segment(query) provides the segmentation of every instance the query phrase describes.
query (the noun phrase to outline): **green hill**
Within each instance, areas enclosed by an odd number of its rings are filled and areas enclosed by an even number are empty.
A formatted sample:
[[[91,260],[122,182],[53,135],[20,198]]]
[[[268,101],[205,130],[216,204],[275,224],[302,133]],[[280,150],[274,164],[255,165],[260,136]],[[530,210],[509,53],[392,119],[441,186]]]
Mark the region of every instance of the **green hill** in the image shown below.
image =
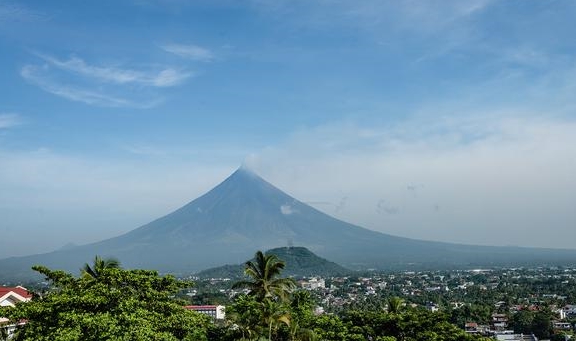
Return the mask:
[[[319,257],[304,247],[283,247],[276,248],[266,251],[266,254],[273,254],[286,263],[286,267],[283,272],[284,276],[307,277],[316,276],[327,277],[343,275],[350,273],[351,271],[335,263]],[[197,275],[202,278],[237,278],[243,276],[244,264],[226,265],[205,270],[198,273]]]

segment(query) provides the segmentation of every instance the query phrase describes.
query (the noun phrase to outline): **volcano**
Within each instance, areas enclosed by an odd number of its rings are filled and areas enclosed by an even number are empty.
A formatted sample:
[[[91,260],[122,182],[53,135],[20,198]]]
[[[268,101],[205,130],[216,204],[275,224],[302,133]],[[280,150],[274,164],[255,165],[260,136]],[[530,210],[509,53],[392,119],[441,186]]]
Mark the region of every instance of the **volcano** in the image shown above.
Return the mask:
[[[425,241],[398,237],[370,230],[339,220],[319,211],[288,195],[248,169],[240,168],[229,177],[207,193],[169,214],[120,236],[90,244],[67,248],[45,254],[10,258],[0,260],[0,280],[27,278],[32,274],[30,267],[35,264],[76,272],[82,264],[91,260],[95,255],[118,258],[125,267],[156,269],[163,273],[185,274],[225,264],[233,264],[252,256],[256,250],[263,250],[290,245],[306,247],[320,256],[352,269],[407,269],[471,267],[476,266],[576,263],[576,250],[477,246]]]

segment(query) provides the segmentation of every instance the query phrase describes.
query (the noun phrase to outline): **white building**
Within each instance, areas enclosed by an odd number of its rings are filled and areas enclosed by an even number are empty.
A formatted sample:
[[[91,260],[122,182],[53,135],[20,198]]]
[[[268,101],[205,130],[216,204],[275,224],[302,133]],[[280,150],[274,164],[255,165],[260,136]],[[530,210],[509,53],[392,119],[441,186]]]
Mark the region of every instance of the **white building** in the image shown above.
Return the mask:
[[[186,309],[195,311],[209,316],[217,320],[223,320],[225,317],[225,306],[219,305],[188,305],[190,306],[185,306]]]
[[[321,289],[325,288],[325,281],[323,278],[319,278],[313,277],[315,278],[312,278],[308,281],[304,281],[302,282],[302,286],[304,289],[315,290],[313,289],[323,288]]]
[[[430,302],[428,302],[425,307],[428,310],[432,312],[436,312],[439,311],[439,306],[434,303]]]
[[[513,334],[497,334],[496,336],[496,340],[503,341],[538,341],[538,339],[533,335]]]

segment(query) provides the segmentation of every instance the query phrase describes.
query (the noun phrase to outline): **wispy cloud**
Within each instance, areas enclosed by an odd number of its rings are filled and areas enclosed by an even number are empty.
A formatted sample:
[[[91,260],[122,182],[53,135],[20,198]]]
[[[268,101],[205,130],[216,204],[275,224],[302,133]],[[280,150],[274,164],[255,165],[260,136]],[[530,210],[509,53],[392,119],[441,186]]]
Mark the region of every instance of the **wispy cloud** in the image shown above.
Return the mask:
[[[13,113],[0,113],[0,129],[4,129],[13,127],[22,124],[23,122],[20,116],[20,115]]]
[[[193,75],[190,72],[180,71],[173,68],[167,68],[157,71],[146,71],[120,68],[112,66],[99,66],[87,64],[83,59],[76,57],[72,57],[67,60],[60,60],[50,56],[39,54],[41,58],[60,69],[100,81],[109,82],[120,84],[127,84],[132,83],[146,86],[163,87],[168,87],[180,84]]]
[[[167,44],[160,47],[165,51],[174,54],[181,57],[193,60],[207,62],[212,61],[214,58],[212,51],[203,47],[197,45],[189,44]]]
[[[32,84],[37,86],[45,91],[64,98],[74,101],[82,102],[87,104],[108,107],[123,107],[148,108],[157,105],[160,100],[158,99],[140,102],[133,101],[125,98],[110,95],[96,91],[75,86],[60,83],[51,79],[42,73],[42,68],[36,66],[28,65],[22,68],[20,73],[23,78]]]
[[[110,107],[150,108],[162,102],[162,97],[159,92],[162,88],[173,87],[179,85],[192,76],[191,72],[170,67],[151,67],[139,69],[119,67],[115,65],[98,65],[87,63],[84,59],[74,56],[67,59],[61,59],[45,54],[36,53],[45,63],[41,65],[25,65],[21,70],[20,75],[30,83],[39,87],[45,91],[69,100],[81,102],[91,105]]]
[[[23,6],[19,3],[13,3],[9,1],[0,1],[0,23],[6,22],[25,21],[33,21],[42,20],[46,18],[44,14],[31,10]]]

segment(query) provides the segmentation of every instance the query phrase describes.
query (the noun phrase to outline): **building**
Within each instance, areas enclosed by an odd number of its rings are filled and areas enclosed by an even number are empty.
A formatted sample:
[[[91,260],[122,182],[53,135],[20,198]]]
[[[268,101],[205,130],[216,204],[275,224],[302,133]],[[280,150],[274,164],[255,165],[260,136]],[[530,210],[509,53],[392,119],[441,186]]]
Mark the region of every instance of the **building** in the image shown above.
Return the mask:
[[[514,334],[497,334],[496,336],[496,340],[501,341],[538,341],[538,337],[537,339],[536,336],[532,335]]]
[[[477,334],[478,332],[478,324],[474,322],[468,322],[466,323],[464,328],[467,333],[473,334]]]
[[[32,298],[32,294],[30,294],[26,288],[19,286],[15,287],[0,287],[0,306],[15,306],[17,303],[30,301]]]
[[[14,307],[17,303],[30,301],[32,298],[32,294],[30,294],[26,288],[20,286],[14,287],[0,287],[0,306],[5,307]],[[12,335],[16,327],[16,324],[10,324],[8,319],[0,317],[0,328],[5,328],[9,337]],[[18,322],[19,326],[25,322]]]
[[[571,331],[572,329],[572,324],[569,322],[553,321],[552,324],[554,330],[557,331]]]
[[[432,312],[436,312],[439,311],[439,306],[437,304],[430,302],[428,302],[425,307],[428,310]]]
[[[184,307],[186,308],[186,309],[195,311],[209,316],[216,320],[223,320],[225,317],[225,306],[219,305],[189,305]]]
[[[576,305],[566,305],[563,309],[565,318],[571,318],[576,317]]]
[[[492,314],[492,323],[491,323],[494,329],[494,330],[501,331],[506,329],[508,325],[508,319],[506,315],[504,314],[498,314],[494,313],[496,314]]]
[[[311,290],[320,289],[318,288],[324,289],[325,287],[325,281],[323,278],[319,278],[313,277],[315,278],[312,278],[308,281],[301,281],[301,286],[305,289]]]

